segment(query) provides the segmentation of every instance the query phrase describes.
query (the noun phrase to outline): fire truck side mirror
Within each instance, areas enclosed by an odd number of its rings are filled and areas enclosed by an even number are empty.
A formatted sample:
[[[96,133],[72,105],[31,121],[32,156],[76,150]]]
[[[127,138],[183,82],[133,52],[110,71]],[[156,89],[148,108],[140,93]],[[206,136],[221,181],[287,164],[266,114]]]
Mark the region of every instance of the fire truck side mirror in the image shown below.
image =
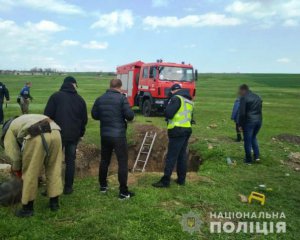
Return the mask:
[[[196,68],[195,73],[195,81],[198,81],[198,70]]]

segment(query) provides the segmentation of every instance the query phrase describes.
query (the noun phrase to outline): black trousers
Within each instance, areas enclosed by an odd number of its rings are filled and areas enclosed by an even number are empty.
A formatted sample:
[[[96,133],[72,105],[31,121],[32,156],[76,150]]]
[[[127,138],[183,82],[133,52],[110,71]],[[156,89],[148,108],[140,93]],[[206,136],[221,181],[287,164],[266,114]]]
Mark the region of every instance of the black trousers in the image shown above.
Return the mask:
[[[179,183],[183,184],[185,181],[187,169],[187,151],[188,141],[190,137],[190,135],[186,135],[188,136],[174,137],[169,137],[168,151],[167,154],[165,167],[164,171],[164,175],[161,180],[164,184],[169,184],[173,170],[175,166],[176,163],[177,165],[177,169],[178,183]]]
[[[128,191],[127,183],[128,175],[128,150],[127,141],[126,137],[117,138],[113,137],[103,137],[105,136],[101,137],[101,160],[99,168],[99,182],[101,187],[107,187],[107,182],[108,168],[110,164],[113,150],[114,150],[117,157],[118,163],[118,178],[120,186],[120,192],[123,193]]]
[[[3,103],[0,103],[0,123],[2,124],[4,120],[3,106]]]
[[[66,141],[68,142],[63,142],[63,144],[65,155],[65,188],[72,188],[74,180],[75,171],[75,167],[76,151],[78,142],[76,141],[72,142]]]

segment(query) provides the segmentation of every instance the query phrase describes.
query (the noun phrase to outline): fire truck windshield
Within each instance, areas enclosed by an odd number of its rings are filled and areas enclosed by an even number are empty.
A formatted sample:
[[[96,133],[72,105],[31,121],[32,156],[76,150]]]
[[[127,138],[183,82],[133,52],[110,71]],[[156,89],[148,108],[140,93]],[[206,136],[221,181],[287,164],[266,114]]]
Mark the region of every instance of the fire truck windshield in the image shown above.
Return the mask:
[[[160,67],[159,68],[159,79],[163,81],[176,81],[189,82],[193,81],[193,69],[191,68],[170,67],[166,66],[162,66]]]

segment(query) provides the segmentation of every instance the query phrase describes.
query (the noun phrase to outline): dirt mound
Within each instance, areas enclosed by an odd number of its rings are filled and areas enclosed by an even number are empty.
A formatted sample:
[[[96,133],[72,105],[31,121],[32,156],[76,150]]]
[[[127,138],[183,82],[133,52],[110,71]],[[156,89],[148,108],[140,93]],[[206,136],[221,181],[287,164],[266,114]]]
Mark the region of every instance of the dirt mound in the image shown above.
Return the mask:
[[[88,144],[80,143],[77,149],[76,172],[79,177],[92,176],[96,176],[98,173],[100,158],[100,148],[93,144]]]
[[[276,137],[279,141],[284,141],[289,143],[296,144],[300,145],[300,136],[289,134],[281,134]]]
[[[296,171],[300,171],[300,152],[291,152],[288,157],[288,160],[286,161],[281,160],[281,164],[287,165],[288,166],[292,168]]]
[[[164,167],[164,161],[166,156],[167,150],[168,139],[166,130],[150,125],[146,125],[136,124],[134,130],[134,136],[133,143],[129,147],[129,157],[128,162],[129,170],[132,170],[144,137],[146,132],[157,133],[157,136],[150,156],[147,165],[145,169],[146,172],[162,172]],[[95,145],[90,145],[81,143],[78,147],[77,154],[77,166],[76,168],[77,176],[81,177],[90,176],[96,176],[98,173],[99,164],[100,160],[100,149]],[[201,163],[200,156],[189,150],[188,157],[188,171],[193,172],[197,172]],[[109,170],[109,174],[117,173],[117,162],[115,154],[113,154],[111,164]],[[191,138],[190,143],[194,142],[198,139]]]

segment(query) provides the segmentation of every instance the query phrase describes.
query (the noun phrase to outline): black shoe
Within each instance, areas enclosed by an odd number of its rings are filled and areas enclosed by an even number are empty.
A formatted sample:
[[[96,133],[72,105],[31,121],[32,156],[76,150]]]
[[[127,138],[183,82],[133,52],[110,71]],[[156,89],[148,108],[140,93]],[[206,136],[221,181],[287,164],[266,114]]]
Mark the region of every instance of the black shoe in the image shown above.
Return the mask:
[[[57,203],[50,203],[49,206],[50,210],[54,212],[59,210],[59,204]]]
[[[153,187],[160,188],[167,188],[171,185],[169,184],[163,183],[162,181],[158,181],[158,182],[152,184]]]
[[[131,198],[135,196],[135,193],[127,191],[128,192],[122,193],[120,191],[119,196],[119,200],[123,200]]]
[[[30,217],[34,215],[34,211],[30,209],[26,209],[22,208],[23,209],[20,209],[14,214],[18,217],[23,218]]]
[[[179,183],[178,179],[174,181],[176,182],[176,183],[181,186],[185,186],[185,181],[181,182],[181,180]]]
[[[108,189],[108,187],[101,187],[100,185],[100,193],[105,193],[103,194],[107,193]]]
[[[54,198],[50,198],[49,202],[49,206],[51,211],[58,211],[59,209],[59,198],[57,197],[52,197]]]
[[[65,195],[69,195],[73,193],[73,188],[71,187],[72,188],[65,187],[63,192]]]
[[[15,215],[18,217],[22,218],[26,217],[30,217],[33,216],[34,212],[33,207],[34,201],[29,201],[27,204],[22,206],[22,209],[19,209],[16,213]]]

